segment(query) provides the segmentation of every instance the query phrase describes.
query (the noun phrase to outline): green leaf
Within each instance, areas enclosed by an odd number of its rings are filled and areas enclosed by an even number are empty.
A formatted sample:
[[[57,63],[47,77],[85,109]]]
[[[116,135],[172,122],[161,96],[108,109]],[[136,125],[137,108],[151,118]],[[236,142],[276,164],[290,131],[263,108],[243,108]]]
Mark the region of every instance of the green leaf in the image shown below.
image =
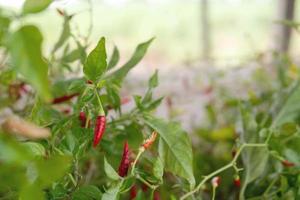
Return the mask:
[[[155,130],[160,135],[159,148],[159,154],[163,162],[166,169],[174,174],[182,177],[188,180],[190,184],[191,188],[193,188],[195,184],[195,181],[192,168],[193,164],[193,159],[192,148],[190,140],[186,132],[183,131],[178,123],[168,123],[161,119],[155,118],[150,115],[145,115],[145,123]]]
[[[113,68],[114,67],[115,67],[118,62],[120,58],[119,51],[117,47],[115,45],[113,52],[113,53],[110,60],[108,64],[108,70]]]
[[[43,145],[40,144],[35,142],[27,142],[22,144],[34,155],[37,156],[44,156],[46,155],[46,151]]]
[[[11,55],[16,71],[23,75],[26,80],[32,84],[40,95],[42,97],[46,100],[50,100],[51,98],[48,76],[48,67],[46,63],[43,58],[41,50],[42,41],[43,39],[41,34],[37,27],[30,25],[26,25],[28,26],[24,26],[11,35],[9,42],[9,47]]]
[[[151,38],[151,39],[145,42],[138,45],[133,55],[130,60],[126,63],[119,69],[117,70],[109,76],[112,78],[112,79],[122,81],[122,80],[128,73],[131,69],[139,63],[146,53],[148,48],[153,40],[155,39],[153,38]]]
[[[25,188],[24,186],[20,192],[19,199],[22,200],[33,200],[31,199],[40,200],[44,200],[45,198],[45,196],[43,192],[41,187],[39,185],[35,184],[30,184],[32,185],[26,185]]]
[[[153,74],[149,80],[149,86],[150,88],[154,88],[158,86],[158,70],[155,70],[154,74]]]
[[[88,56],[83,69],[85,76],[90,80],[94,81],[94,82],[106,71],[107,65],[106,60],[107,56],[106,55],[105,43],[105,39],[103,36],[98,43],[95,49],[93,49],[91,53]]]
[[[119,180],[120,178],[116,171],[114,169],[108,162],[105,156],[104,158],[104,170],[107,176],[108,177],[113,180]]]
[[[0,46],[3,42],[3,38],[5,38],[5,35],[8,30],[10,22],[10,19],[6,17],[0,16],[0,28],[1,26],[0,33]]]
[[[117,185],[113,186],[106,191],[102,196],[102,200],[117,200],[119,195],[120,187],[121,189],[121,185],[119,182]]]
[[[297,82],[293,87],[287,96],[286,100],[280,105],[282,105],[279,112],[278,113],[275,117],[272,124],[272,127],[278,127],[288,122],[294,122],[297,120],[299,120],[300,114],[300,103],[299,105],[300,97],[300,82]]]
[[[267,147],[250,147],[243,150],[242,154],[242,158],[244,165],[244,175],[243,182],[240,194],[240,199],[244,199],[244,194],[248,184],[260,177],[265,170],[268,160],[269,155]],[[259,137],[259,133],[258,126],[255,120],[254,116],[251,112],[252,108],[245,105],[240,105],[242,121],[243,129],[241,136],[241,141],[244,143],[257,143],[262,142]]]
[[[58,40],[54,46],[54,47],[52,51],[52,53],[53,53],[59,49],[67,40],[70,36],[71,34],[70,27],[70,23],[69,23],[71,18],[69,16],[65,16],[64,19],[63,29]]]
[[[24,14],[33,13],[37,13],[43,11],[45,9],[51,4],[52,0],[26,0],[23,6],[23,12]]]
[[[87,186],[82,186],[73,193],[73,200],[100,200],[102,196],[102,194],[100,190],[96,186],[90,185],[85,185]]]
[[[156,178],[161,181],[162,181],[163,173],[164,173],[164,169],[163,162],[160,157],[157,157],[154,162],[153,170],[153,174],[155,177]]]
[[[71,161],[70,157],[58,155],[55,155],[45,160],[40,160],[36,161],[36,164],[39,176],[38,179],[39,179],[39,183],[44,187],[46,187],[50,185],[55,181],[62,177],[67,171],[70,166],[70,161]]]

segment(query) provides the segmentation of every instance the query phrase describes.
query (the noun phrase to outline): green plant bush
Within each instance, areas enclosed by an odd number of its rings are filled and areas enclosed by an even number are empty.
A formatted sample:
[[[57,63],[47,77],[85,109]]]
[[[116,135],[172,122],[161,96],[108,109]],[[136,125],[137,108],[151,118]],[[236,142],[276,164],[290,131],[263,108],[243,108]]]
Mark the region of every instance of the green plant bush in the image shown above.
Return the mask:
[[[153,39],[147,41],[138,45],[132,56],[125,64],[118,66],[119,52],[116,46],[111,54],[107,53],[105,38],[100,38],[97,44],[89,44],[89,34],[85,37],[75,34],[70,25],[73,16],[60,9],[58,13],[64,20],[63,28],[59,38],[47,55],[43,50],[43,36],[37,26],[23,23],[26,17],[42,11],[51,4],[51,0],[26,0],[21,13],[17,13],[0,10],[0,55],[0,107],[2,115],[0,133],[0,199],[20,199],[24,200],[41,199],[100,199],[104,200],[123,199],[288,199],[299,199],[299,141],[300,87],[298,81],[288,75],[284,62],[278,68],[279,78],[271,81],[278,81],[277,85],[243,99],[231,97],[226,98],[220,93],[219,106],[212,103],[206,106],[211,125],[197,130],[192,139],[199,137],[201,142],[192,146],[189,135],[175,122],[169,122],[156,116],[152,113],[160,104],[163,98],[154,99],[153,94],[158,84],[158,75],[157,71],[149,78],[148,87],[143,96],[133,95],[134,107],[129,111],[124,113],[122,106],[127,100],[119,94],[126,76],[132,68],[138,64],[145,54]],[[210,154],[220,146],[227,150],[220,157]],[[99,143],[94,140],[99,133],[100,138]],[[97,124],[101,124],[101,130],[97,131]],[[102,120],[96,121],[100,115]]]

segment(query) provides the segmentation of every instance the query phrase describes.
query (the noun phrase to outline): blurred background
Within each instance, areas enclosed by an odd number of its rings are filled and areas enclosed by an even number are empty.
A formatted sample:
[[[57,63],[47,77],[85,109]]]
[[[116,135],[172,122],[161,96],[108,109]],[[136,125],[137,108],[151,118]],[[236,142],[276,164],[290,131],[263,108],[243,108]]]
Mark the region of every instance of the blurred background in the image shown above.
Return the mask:
[[[173,117],[183,122],[185,128],[189,129],[204,121],[204,108],[207,102],[211,101],[211,95],[212,85],[228,86],[232,94],[240,96],[244,93],[248,93],[251,88],[248,84],[254,71],[263,64],[259,62],[262,57],[267,58],[274,50],[288,54],[295,59],[299,54],[300,36],[297,32],[297,24],[289,20],[300,21],[298,12],[300,4],[294,0],[158,0],[55,0],[48,10],[39,14],[39,17],[27,18],[27,22],[38,24],[45,37],[43,51],[50,52],[51,44],[55,43],[61,32],[62,26],[56,26],[63,23],[63,19],[56,11],[57,7],[75,15],[72,21],[72,31],[85,36],[91,28],[92,43],[96,43],[101,36],[106,36],[110,54],[115,44],[119,47],[121,58],[121,64],[127,61],[138,43],[145,41],[154,36],[155,40],[141,64],[131,72],[124,89],[124,96],[143,92],[150,74],[157,68],[160,73],[160,85],[157,91],[157,96],[162,95],[168,97],[163,107],[158,111],[160,115],[167,117]],[[21,9],[23,0],[0,0],[0,6],[15,10]],[[175,107],[171,112],[169,106]]]

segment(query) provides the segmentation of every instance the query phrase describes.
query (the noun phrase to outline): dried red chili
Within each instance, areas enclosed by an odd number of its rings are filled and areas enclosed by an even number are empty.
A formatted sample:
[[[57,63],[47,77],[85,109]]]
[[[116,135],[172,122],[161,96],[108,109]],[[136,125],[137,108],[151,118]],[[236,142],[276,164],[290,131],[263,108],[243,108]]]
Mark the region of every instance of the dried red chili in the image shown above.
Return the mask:
[[[146,140],[145,141],[142,146],[146,149],[148,149],[154,142],[157,136],[157,132],[153,131],[150,137]]]
[[[53,98],[52,104],[57,104],[65,102],[70,100],[74,97],[79,95],[79,93],[73,93],[75,94],[60,96],[62,97],[58,97],[54,99]]]
[[[124,145],[122,158],[119,166],[118,173],[121,177],[125,177],[127,175],[130,164],[131,163],[130,158],[130,153],[128,145],[128,144],[127,140]]]
[[[283,160],[282,163],[285,167],[292,167],[296,165],[294,163],[287,160]]]
[[[101,116],[97,116],[95,126],[94,132],[94,136],[93,147],[96,147],[99,142],[100,142],[103,135],[105,131],[106,123],[106,119],[105,115],[99,115]]]

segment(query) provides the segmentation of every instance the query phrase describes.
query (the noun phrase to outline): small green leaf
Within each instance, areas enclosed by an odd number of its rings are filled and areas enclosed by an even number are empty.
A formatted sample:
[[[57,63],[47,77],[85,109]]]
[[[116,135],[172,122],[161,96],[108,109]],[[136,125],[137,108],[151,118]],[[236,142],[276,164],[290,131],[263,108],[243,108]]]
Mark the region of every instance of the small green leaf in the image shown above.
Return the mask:
[[[70,23],[69,23],[71,18],[69,16],[65,16],[64,19],[63,29],[60,35],[58,40],[54,46],[53,51],[52,49],[52,53],[53,53],[59,49],[67,40],[70,36],[71,34],[70,27]]]
[[[90,185],[85,185],[87,186],[82,186],[73,193],[73,200],[100,200],[102,196],[102,192],[96,186]]]
[[[5,38],[5,34],[7,33],[9,26],[10,23],[10,19],[6,17],[0,16],[0,28],[1,26],[0,33],[0,46],[3,42],[3,38]]]
[[[110,76],[112,79],[122,81],[122,80],[128,73],[131,69],[139,63],[146,53],[148,48],[153,40],[155,39],[153,38],[151,38],[151,39],[145,42],[138,45],[133,55],[130,60],[126,63],[119,69],[110,75]]]
[[[27,142],[25,143],[22,144],[34,155],[37,156],[45,156],[46,151],[43,145],[40,144],[35,142]]]
[[[278,113],[279,114],[276,114],[274,121],[273,119],[272,127],[278,127],[288,122],[294,122],[297,120],[299,120],[300,112],[300,103],[299,105],[300,97],[300,83],[298,80],[294,86],[292,87],[290,92],[286,95],[285,96],[286,99],[285,100],[281,105],[282,105]]]
[[[157,157],[154,162],[153,170],[153,174],[158,180],[162,181],[163,174],[164,172],[164,168],[163,163],[160,157]]]
[[[28,82],[32,83],[32,84],[40,95],[46,100],[50,100],[51,98],[48,76],[48,67],[46,63],[43,58],[41,50],[42,41],[43,39],[41,34],[37,27],[30,25],[26,25],[28,26],[24,26],[18,30],[10,37],[9,44],[9,48],[11,55],[16,71],[23,75]]]
[[[154,88],[158,86],[158,70],[155,70],[154,74],[153,74],[149,80],[149,86],[150,88]]]
[[[37,13],[43,11],[45,9],[51,4],[52,0],[26,0],[23,6],[23,12],[24,14],[33,13]]]
[[[118,62],[120,58],[119,51],[117,47],[115,45],[113,52],[113,53],[110,60],[108,64],[108,70],[114,68]]]
[[[33,200],[31,199],[39,200],[43,200],[45,199],[45,195],[42,190],[42,189],[39,185],[35,184],[30,184],[32,185],[28,185],[24,186],[20,192],[19,199],[22,200]]]
[[[105,43],[105,39],[103,36],[98,43],[95,49],[93,49],[91,53],[88,56],[83,69],[85,75],[88,79],[93,81],[96,82],[98,78],[102,76],[102,74],[106,71],[107,65],[106,60],[107,56],[106,55]]]
[[[157,131],[160,136],[159,145],[159,154],[163,162],[166,169],[174,174],[186,178],[189,182],[192,189],[195,185],[195,181],[193,173],[193,159],[192,148],[190,140],[186,132],[182,130],[179,124],[175,123],[168,123],[161,119],[155,118],[150,115],[145,115],[145,121],[147,125],[148,125],[156,131]]]
[[[117,200],[118,198],[120,189],[122,185],[119,182],[117,185],[113,186],[106,191],[102,196],[102,200]]]
[[[52,183],[60,178],[66,173],[70,166],[70,161],[71,161],[70,157],[58,155],[55,155],[45,160],[37,160],[36,163],[37,168],[39,176],[38,177],[39,183],[44,187],[46,187],[52,184]]]
[[[104,170],[108,178],[112,179],[113,180],[119,180],[120,178],[118,174],[117,173],[113,168],[108,162],[105,156],[104,159]]]

